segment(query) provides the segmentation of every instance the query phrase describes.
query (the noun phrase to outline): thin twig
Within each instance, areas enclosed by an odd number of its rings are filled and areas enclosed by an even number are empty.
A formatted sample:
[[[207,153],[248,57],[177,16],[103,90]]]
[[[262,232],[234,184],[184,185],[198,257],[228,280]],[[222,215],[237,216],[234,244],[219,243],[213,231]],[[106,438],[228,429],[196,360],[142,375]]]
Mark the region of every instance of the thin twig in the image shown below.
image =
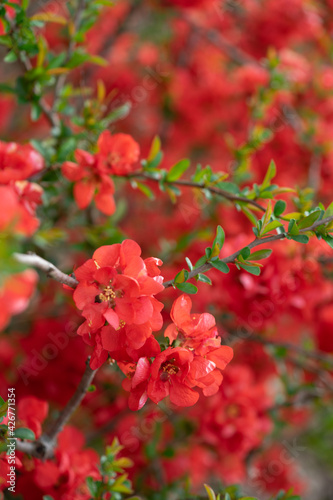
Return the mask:
[[[312,358],[325,363],[329,363],[333,365],[333,355],[317,351],[313,351],[307,350],[297,345],[285,342],[280,342],[257,335],[252,335],[247,340],[261,343],[261,344],[293,351],[303,356]]]
[[[51,263],[37,255],[33,253],[23,254],[18,253],[14,253],[13,257],[20,263],[37,268],[45,273],[50,277],[61,283],[74,288],[78,285],[78,281],[74,278],[64,273]]]
[[[236,195],[229,192],[225,190],[212,186],[208,186],[203,183],[197,183],[192,181],[182,180],[177,180],[173,181],[163,180],[164,183],[169,185],[189,187],[198,189],[205,190],[229,200],[233,202],[246,203],[254,207],[263,212],[265,212],[265,208],[261,205],[255,201],[242,196]],[[129,177],[130,179],[141,178],[155,182],[159,183],[161,179],[152,177],[148,174],[139,172],[141,173],[136,173],[126,176],[127,180]]]
[[[40,459],[44,459],[51,458],[54,454],[54,449],[56,445],[56,441],[57,437],[62,430],[64,426],[78,407],[83,399],[97,371],[91,369],[89,363],[90,359],[88,358],[85,371],[81,380],[73,396],[62,411],[59,416],[43,434],[37,441],[26,441],[16,440],[16,450],[23,452]]]
[[[85,6],[85,0],[79,0],[75,15],[73,21],[74,32],[76,33],[81,23],[82,18]],[[66,81],[67,77],[66,73],[59,75],[56,83],[54,92],[55,96],[54,104],[53,109],[56,102]],[[67,64],[75,51],[76,42],[72,33],[70,40],[65,61],[65,64]]]
[[[259,239],[257,238],[247,245],[246,246],[251,249],[261,245],[283,239],[287,237],[287,233],[280,233],[264,238]],[[188,280],[197,276],[198,274],[206,272],[214,267],[211,263],[208,262],[194,269],[188,273]],[[312,231],[318,227],[333,221],[333,216],[331,216],[316,222],[311,226],[307,228],[300,229],[299,233],[304,233]],[[221,259],[222,262],[227,263],[234,263],[242,250],[241,248],[229,256]],[[164,287],[167,288],[173,285],[173,279],[164,283]]]
[[[53,129],[54,128],[59,128],[61,124],[60,118],[43,98],[40,98],[38,103],[43,113]],[[33,68],[31,61],[26,56],[24,52],[23,54],[20,50],[16,50],[16,54],[18,58],[18,61],[22,67],[26,71],[31,71]],[[15,31],[15,23],[8,16],[4,16],[7,22],[13,32]]]

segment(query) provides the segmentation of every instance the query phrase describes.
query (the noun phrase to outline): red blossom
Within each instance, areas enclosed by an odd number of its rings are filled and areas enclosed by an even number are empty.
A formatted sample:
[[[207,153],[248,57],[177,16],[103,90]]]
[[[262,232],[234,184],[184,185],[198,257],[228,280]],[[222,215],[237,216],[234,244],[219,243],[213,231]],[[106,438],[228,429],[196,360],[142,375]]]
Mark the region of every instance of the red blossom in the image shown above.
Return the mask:
[[[100,164],[111,174],[116,175],[126,175],[132,171],[137,170],[136,165],[138,161],[140,153],[140,149],[139,145],[130,135],[121,133],[111,135],[109,131],[105,131],[100,136],[97,143],[99,152],[98,156]]]
[[[141,258],[141,250],[138,244],[131,240],[125,240],[121,244],[117,244],[101,247],[94,252],[93,257],[75,270],[75,275],[79,282],[73,296],[77,307],[82,310],[82,314],[87,320],[79,327],[78,334],[85,336],[86,341],[91,343],[92,335],[94,335],[93,343],[100,346],[98,357],[106,358],[102,351],[118,351],[125,347],[137,349],[143,345],[152,332],[160,329],[163,323],[161,313],[163,305],[154,298],[155,294],[163,290],[163,278],[159,275],[155,265],[160,265],[162,261],[149,259],[146,261]],[[104,326],[107,321],[108,326]]]
[[[75,152],[76,163],[69,161],[65,162],[62,166],[62,173],[66,178],[74,183],[74,197],[77,204],[80,209],[84,209],[88,207],[94,198],[97,208],[103,213],[107,215],[112,215],[115,210],[115,204],[113,196],[114,192],[114,185],[112,179],[100,168],[97,157],[83,150],[77,149]]]
[[[44,167],[44,161],[41,155],[28,144],[22,145],[12,142],[7,143],[0,141],[0,184],[7,184],[13,181],[24,180],[41,171]]]
[[[42,430],[41,425],[44,421],[47,416],[49,407],[48,403],[44,401],[32,396],[28,396],[21,399],[18,404],[18,427],[21,426],[26,427],[32,430],[35,434],[37,439],[41,434]]]
[[[18,314],[25,310],[33,293],[34,292],[38,277],[37,273],[33,270],[27,270],[18,274],[12,275],[6,279],[0,290],[0,328],[5,328],[9,322],[12,315]]]

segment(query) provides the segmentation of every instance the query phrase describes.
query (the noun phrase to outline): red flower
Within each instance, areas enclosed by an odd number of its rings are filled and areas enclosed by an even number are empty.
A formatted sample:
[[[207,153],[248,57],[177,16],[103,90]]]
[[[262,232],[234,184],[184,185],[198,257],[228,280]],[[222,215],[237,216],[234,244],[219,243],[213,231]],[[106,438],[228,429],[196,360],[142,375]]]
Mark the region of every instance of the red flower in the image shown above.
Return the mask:
[[[33,270],[27,270],[21,273],[13,275],[7,278],[0,290],[0,329],[5,328],[10,320],[11,316],[18,314],[25,310],[28,305],[29,300],[35,289],[38,277],[37,273]]]
[[[32,430],[35,434],[37,439],[41,434],[42,429],[41,425],[47,416],[48,412],[48,403],[45,401],[36,398],[36,397],[31,396],[29,397],[25,397],[20,400],[18,404],[18,411],[19,423],[23,426],[28,428]]]
[[[130,135],[121,133],[113,135],[111,135],[109,131],[105,131],[100,136],[98,140],[99,158],[100,163],[105,167],[106,167],[108,172],[114,175],[125,175],[138,169],[134,166],[138,161],[140,153],[140,149],[139,145]]]
[[[35,215],[36,206],[42,203],[41,196],[43,190],[39,185],[25,181],[16,181],[7,186],[0,186],[0,230],[11,230],[15,232],[30,236],[36,231],[39,225],[39,221]]]
[[[0,141],[0,184],[9,184],[11,181],[24,180],[41,171],[44,167],[44,161],[41,155],[28,144],[24,145],[20,145],[13,142],[7,143]]]
[[[79,328],[78,333],[84,336],[86,341],[90,343],[89,339],[106,351],[119,351],[126,347],[137,349],[141,347],[152,332],[160,329],[163,323],[161,313],[163,305],[155,299],[153,295],[163,290],[163,278],[158,275],[159,271],[157,266],[163,263],[157,259],[153,260],[151,258],[146,261],[141,258],[141,249],[137,243],[131,240],[126,240],[119,244],[104,246],[95,251],[94,256],[74,272],[79,282],[73,296],[77,307],[82,310],[82,315],[87,319]],[[104,327],[106,320],[109,325]],[[91,334],[96,334],[92,340]],[[105,356],[100,350],[100,356]]]
[[[182,345],[194,348],[200,345],[204,339],[215,338],[217,335],[216,322],[214,316],[208,313],[198,314],[191,314],[192,302],[189,296],[183,294],[173,304],[171,312],[171,316],[173,323],[165,330],[165,337],[169,338],[171,343],[172,342],[177,339],[183,341]]]
[[[112,215],[115,210],[115,204],[113,196],[114,192],[114,185],[112,180],[99,166],[97,157],[83,150],[77,149],[75,152],[76,163],[69,161],[65,162],[62,166],[62,174],[70,181],[75,182],[74,187],[74,197],[77,204],[80,209],[84,209],[88,207],[94,198],[97,208],[103,213],[107,215]]]
[[[201,361],[193,364],[194,356],[192,352],[183,348],[173,348],[169,347],[155,358],[151,368],[151,378],[148,385],[148,397],[157,403],[169,395],[171,402],[179,406],[192,406],[199,400],[199,394],[190,387],[196,384],[196,377],[203,378],[215,368],[214,363]]]

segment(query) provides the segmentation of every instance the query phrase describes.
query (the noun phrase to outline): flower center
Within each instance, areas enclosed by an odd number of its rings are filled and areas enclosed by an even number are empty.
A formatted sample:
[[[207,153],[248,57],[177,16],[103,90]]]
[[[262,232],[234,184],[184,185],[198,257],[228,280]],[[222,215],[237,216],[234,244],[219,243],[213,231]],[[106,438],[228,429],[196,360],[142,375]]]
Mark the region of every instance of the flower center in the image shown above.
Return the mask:
[[[236,404],[231,404],[226,407],[226,413],[229,418],[234,418],[238,417],[240,413],[240,409],[238,405]]]
[[[115,164],[118,164],[121,158],[119,154],[115,152],[112,152],[108,154],[108,160],[111,166]]]
[[[115,300],[117,296],[117,295],[113,288],[109,285],[108,284],[98,296],[100,302],[108,302],[111,307],[113,307],[115,304]]]
[[[176,375],[179,371],[179,367],[178,367],[171,362],[175,360],[170,360],[172,361],[166,361],[166,362],[162,364],[161,369],[162,367],[162,372],[160,376],[161,380],[164,381],[168,380],[168,378],[172,375]]]

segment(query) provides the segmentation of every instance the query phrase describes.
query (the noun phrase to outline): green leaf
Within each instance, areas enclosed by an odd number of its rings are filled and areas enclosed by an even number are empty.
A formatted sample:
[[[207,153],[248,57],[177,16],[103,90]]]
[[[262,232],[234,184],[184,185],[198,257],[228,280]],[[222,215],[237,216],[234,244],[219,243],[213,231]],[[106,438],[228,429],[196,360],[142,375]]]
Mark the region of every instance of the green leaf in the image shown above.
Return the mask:
[[[43,500],[53,500],[55,499],[51,496],[49,495],[44,495],[43,498]]]
[[[138,189],[150,199],[153,200],[155,199],[155,195],[154,194],[148,186],[142,183],[136,181],[136,185],[137,189]]]
[[[177,283],[175,284],[178,289],[185,293],[191,294],[195,294],[198,292],[198,288],[194,285],[190,283]]]
[[[205,252],[207,259],[210,259],[212,255],[212,249],[209,247],[208,246],[205,250]]]
[[[0,418],[4,417],[5,416],[6,416],[8,409],[8,402],[6,402],[2,400],[3,402],[2,404],[0,401],[1,406],[0,407]]]
[[[207,257],[205,256],[201,256],[203,257],[199,258],[197,262],[196,262],[194,267],[195,269],[199,267],[207,262]]]
[[[218,255],[223,246],[225,239],[225,234],[223,228],[219,225],[218,227],[217,225],[216,235],[212,247],[212,255],[214,256]]]
[[[275,177],[276,173],[276,166],[274,161],[272,159],[271,161],[266,174],[262,184],[261,187],[261,189],[262,191],[270,185],[270,183],[271,179]]]
[[[152,143],[147,159],[148,162],[151,162],[156,156],[157,155],[161,148],[161,141],[159,137],[157,136],[155,136]]]
[[[172,167],[171,168],[167,175],[166,180],[166,181],[171,182],[175,181],[180,178],[183,174],[190,166],[190,160],[188,159],[185,159],[181,160]]]
[[[186,262],[191,272],[193,269],[193,265],[191,261],[188,257],[185,257]]]
[[[309,241],[309,237],[305,235],[294,235],[289,237],[295,241],[300,243],[307,244]]]
[[[278,217],[283,213],[286,208],[286,202],[282,200],[278,200],[275,205],[274,208],[274,214],[277,218]]]
[[[188,276],[188,271],[184,269],[182,269],[176,276],[174,280],[175,285],[176,284],[179,283],[183,283],[187,280]]]
[[[32,441],[36,439],[35,435],[33,431],[27,428],[21,427],[22,428],[17,428],[15,431],[15,437],[22,439],[32,440],[30,441]]]
[[[4,62],[9,63],[16,62],[17,60],[17,56],[14,51],[10,51],[4,58]]]
[[[98,491],[98,485],[92,477],[88,477],[87,476],[86,481],[90,494],[94,497],[97,495]]]
[[[206,284],[212,285],[212,282],[209,277],[204,274],[199,273],[197,277],[197,280],[201,282],[208,283]]]
[[[302,229],[310,227],[313,223],[317,221],[322,213],[322,211],[321,210],[317,210],[313,212],[306,217],[299,221],[298,221],[297,225],[299,229]]]
[[[255,266],[251,266],[246,264],[239,263],[239,266],[249,273],[255,275],[255,276],[259,276],[261,271],[260,267]]]
[[[326,235],[322,235],[323,240],[327,242],[330,247],[333,248],[333,237],[331,235],[327,234]]]
[[[272,231],[279,227],[281,227],[284,225],[281,222],[277,221],[272,221],[265,227],[261,234],[262,235],[264,235],[271,231]]]
[[[299,234],[299,229],[295,220],[296,219],[291,219],[288,225],[288,234],[294,236]]]
[[[216,260],[218,261],[214,261],[210,262],[212,266],[220,271],[220,272],[225,273],[229,273],[230,270],[227,264],[221,260]]]
[[[265,259],[269,257],[271,255],[272,251],[271,249],[264,249],[252,253],[247,259],[249,261],[255,261]]]
[[[208,497],[209,500],[216,500],[216,496],[213,490],[209,485],[205,484],[204,485],[205,489],[207,493]]]
[[[243,248],[240,252],[240,254],[244,260],[247,260],[251,253],[250,248],[248,247]]]
[[[325,212],[324,217],[325,218],[329,217],[333,215],[333,201],[328,207]]]

